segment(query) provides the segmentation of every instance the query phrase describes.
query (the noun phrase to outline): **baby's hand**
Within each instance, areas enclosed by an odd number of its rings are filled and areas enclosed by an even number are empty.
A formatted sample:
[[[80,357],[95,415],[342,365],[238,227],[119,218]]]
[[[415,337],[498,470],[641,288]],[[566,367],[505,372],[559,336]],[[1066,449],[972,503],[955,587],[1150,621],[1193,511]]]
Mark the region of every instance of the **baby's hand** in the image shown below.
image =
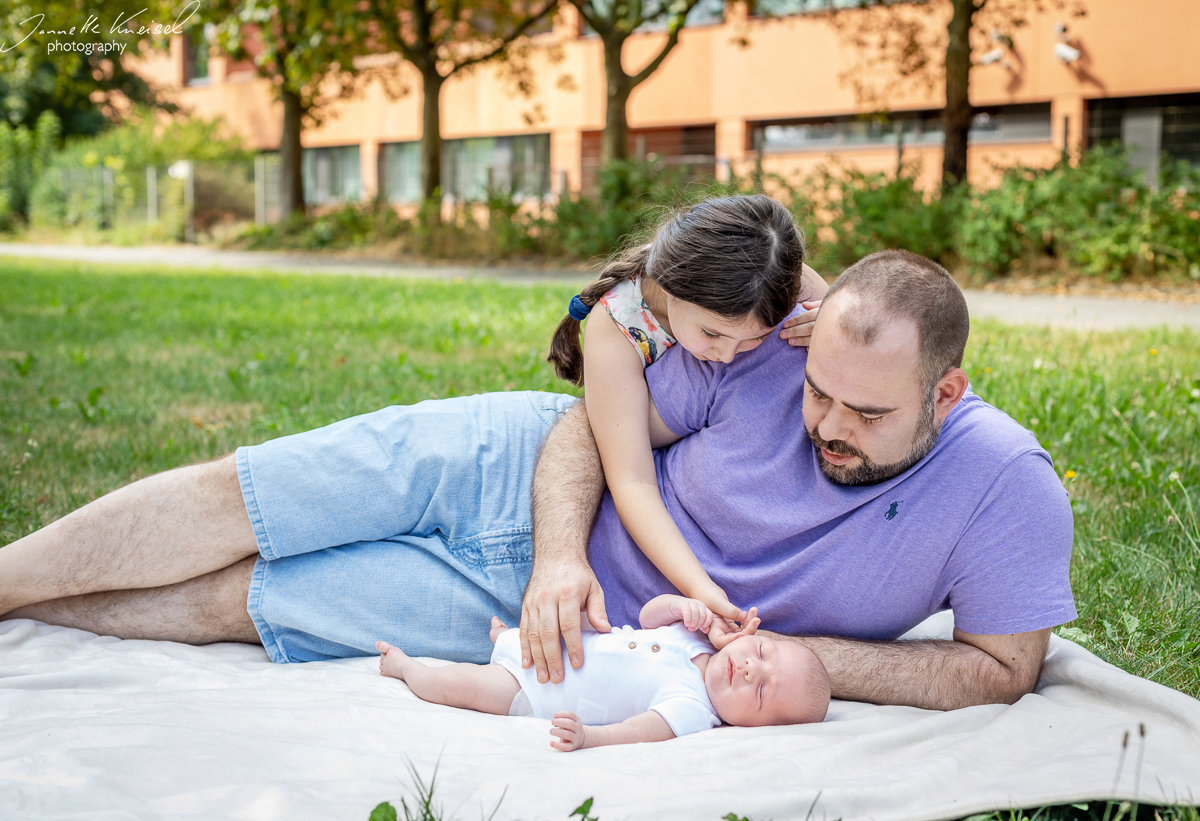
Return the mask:
[[[718,617],[714,618],[711,628],[708,632],[709,641],[718,651],[736,639],[745,636],[753,635],[761,623],[756,607],[751,607],[746,617],[742,622],[742,626],[738,629],[726,619]]]
[[[560,751],[567,752],[575,750],[584,746],[586,728],[575,713],[568,711],[562,711],[555,714],[552,720],[551,735],[556,737],[550,742],[552,747]]]
[[[785,320],[780,336],[793,346],[808,346],[814,325],[822,300],[801,303],[807,312]]]
[[[702,602],[696,599],[681,598],[676,602],[672,602],[671,613],[691,631],[699,630],[708,633],[714,618],[713,612]]]

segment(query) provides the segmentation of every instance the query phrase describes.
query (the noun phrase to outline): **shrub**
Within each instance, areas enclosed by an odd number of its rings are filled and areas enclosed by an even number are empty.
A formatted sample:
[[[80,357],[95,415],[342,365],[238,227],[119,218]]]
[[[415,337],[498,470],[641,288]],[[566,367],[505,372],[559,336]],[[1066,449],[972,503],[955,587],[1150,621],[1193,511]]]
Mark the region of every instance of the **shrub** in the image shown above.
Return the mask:
[[[101,228],[111,227],[114,217],[144,218],[133,210],[146,204],[147,197],[146,166],[162,168],[179,159],[218,162],[249,162],[253,155],[237,138],[224,137],[220,120],[174,119],[163,124],[152,109],[136,109],[126,122],[92,137],[74,140],[54,155],[46,150],[30,191],[27,214],[33,224],[49,226],[88,225]],[[159,173],[160,222],[168,235],[181,236],[183,220],[183,188],[181,182]],[[198,195],[202,195],[205,182],[198,174]],[[51,145],[49,136],[37,144]],[[221,185],[225,186],[233,177],[229,175]]]
[[[299,213],[279,223],[250,227],[241,232],[234,240],[249,249],[282,247],[309,250],[332,248],[360,247],[388,240],[407,231],[408,226],[385,200],[377,199],[371,201],[346,203],[323,210],[321,214],[310,219]]]
[[[1017,260],[1032,254],[1038,249],[1052,248],[1053,236],[1046,233],[1053,224],[1047,205],[1051,190],[1043,171],[1017,167],[1007,171],[996,188],[989,190],[973,190],[964,186],[960,194],[964,204],[957,222],[955,235],[957,255],[976,271],[992,275],[1006,275]]]
[[[828,231],[830,239],[826,254],[846,266],[874,251],[892,248],[903,248],[940,261],[945,259],[953,248],[952,226],[955,200],[944,200],[922,193],[916,186],[917,165],[906,165],[892,175],[879,172],[869,173],[841,165],[821,167],[806,180],[793,198],[794,210],[809,210]]]
[[[616,160],[605,165],[598,172],[598,186],[595,196],[573,192],[560,197],[557,203],[549,208],[547,217],[536,222],[541,238],[540,247],[544,253],[576,259],[588,259],[605,256],[619,248],[628,235],[637,233],[652,221],[661,209],[679,204],[686,199],[682,174],[672,169],[665,169],[660,162],[637,160]]]
[[[28,219],[31,193],[39,176],[48,165],[61,135],[61,124],[54,112],[46,111],[40,115],[32,132],[24,127],[11,128],[7,123],[0,123],[0,230],[8,230],[15,226],[20,219]]]
[[[1137,171],[1130,168],[1125,150],[1118,147],[1098,147],[1084,153],[1076,164],[1064,160],[1047,169],[1011,168],[995,189],[970,193],[971,208],[965,211],[959,228],[958,252],[974,269],[993,274],[1006,274],[1016,260],[1057,256],[1084,274],[1115,279],[1137,273],[1191,272],[1200,244],[1200,171],[1184,163],[1178,163],[1165,156],[1158,186],[1152,189]]]

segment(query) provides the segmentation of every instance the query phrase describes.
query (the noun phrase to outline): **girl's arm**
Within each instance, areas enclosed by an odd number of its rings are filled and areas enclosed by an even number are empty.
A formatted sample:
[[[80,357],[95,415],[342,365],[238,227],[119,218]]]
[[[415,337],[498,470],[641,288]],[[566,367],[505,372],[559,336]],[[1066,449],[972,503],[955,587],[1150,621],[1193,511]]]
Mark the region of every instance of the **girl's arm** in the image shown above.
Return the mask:
[[[597,311],[584,329],[584,375],[588,414],[607,483],[621,520],[641,550],[672,583],[687,596],[703,601],[714,613],[740,620],[744,615],[705,572],[665,507],[658,487],[650,439],[650,400],[641,359],[612,318]]]
[[[805,302],[813,302],[822,301],[830,286],[816,271],[806,264],[803,264],[802,272],[801,300]]]
[[[675,734],[665,719],[658,713],[651,710],[628,719],[618,724],[595,726],[584,726],[575,714],[568,711],[556,713],[552,720],[551,733],[554,737],[550,745],[558,750],[566,752],[578,749],[620,744],[662,741],[674,738]]]

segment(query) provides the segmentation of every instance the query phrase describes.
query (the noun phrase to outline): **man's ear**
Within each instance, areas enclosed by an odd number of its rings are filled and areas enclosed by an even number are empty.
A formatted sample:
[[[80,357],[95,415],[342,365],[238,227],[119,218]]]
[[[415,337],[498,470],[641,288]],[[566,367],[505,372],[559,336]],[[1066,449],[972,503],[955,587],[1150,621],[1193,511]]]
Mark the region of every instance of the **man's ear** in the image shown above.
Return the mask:
[[[958,403],[964,395],[969,383],[968,377],[962,369],[956,367],[950,369],[938,382],[935,388],[935,419],[940,423]]]

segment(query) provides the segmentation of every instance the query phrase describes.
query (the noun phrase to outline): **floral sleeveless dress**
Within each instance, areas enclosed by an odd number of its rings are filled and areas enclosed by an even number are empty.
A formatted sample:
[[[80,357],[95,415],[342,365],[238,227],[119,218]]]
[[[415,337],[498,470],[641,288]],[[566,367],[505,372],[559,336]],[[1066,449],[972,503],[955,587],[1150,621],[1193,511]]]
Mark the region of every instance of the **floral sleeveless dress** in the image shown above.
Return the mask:
[[[677,341],[658,324],[643,298],[640,285],[640,278],[636,277],[621,282],[602,297],[599,301],[642,357],[646,367],[652,364]]]

